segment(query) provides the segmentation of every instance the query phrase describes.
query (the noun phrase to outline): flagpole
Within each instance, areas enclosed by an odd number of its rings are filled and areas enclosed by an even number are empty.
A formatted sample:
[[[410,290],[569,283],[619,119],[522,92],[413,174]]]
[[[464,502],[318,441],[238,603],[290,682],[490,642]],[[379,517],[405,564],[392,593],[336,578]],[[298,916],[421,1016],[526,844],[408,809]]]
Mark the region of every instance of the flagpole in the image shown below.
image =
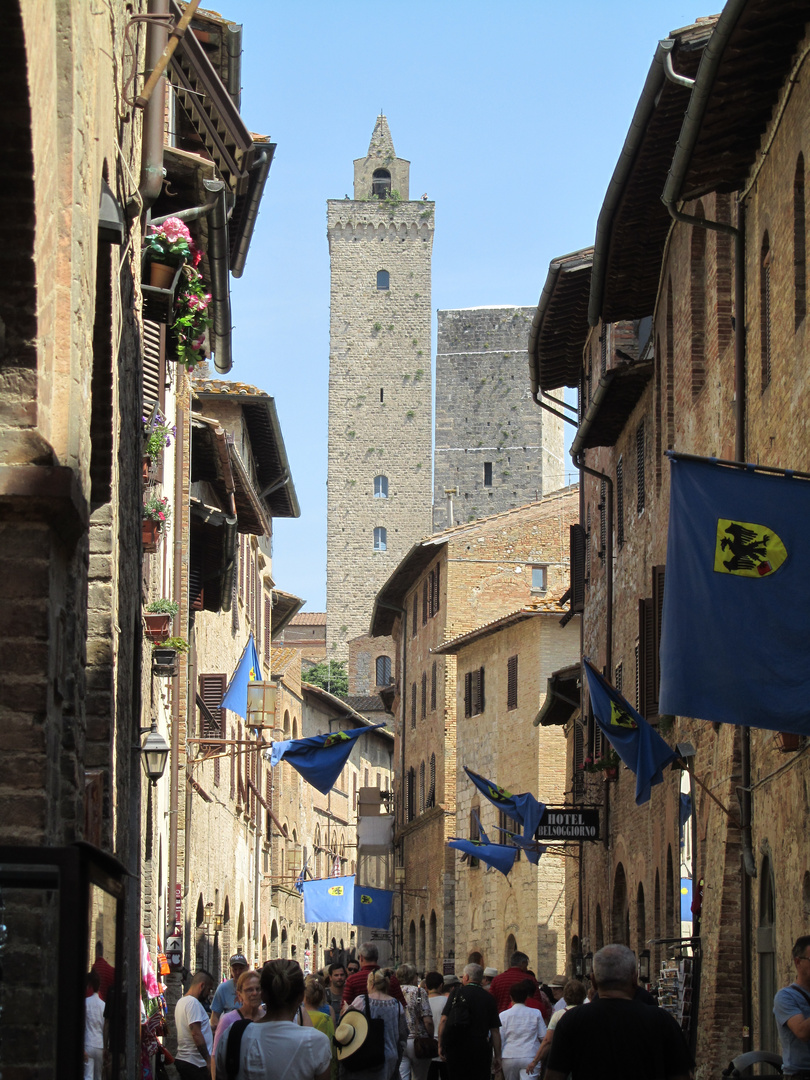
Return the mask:
[[[705,783],[697,775],[684,758],[679,757],[676,762],[692,776],[695,781],[706,793],[713,802],[728,816],[732,823],[741,829],[741,823],[726,806],[724,806]],[[697,808],[693,808],[694,814]]]

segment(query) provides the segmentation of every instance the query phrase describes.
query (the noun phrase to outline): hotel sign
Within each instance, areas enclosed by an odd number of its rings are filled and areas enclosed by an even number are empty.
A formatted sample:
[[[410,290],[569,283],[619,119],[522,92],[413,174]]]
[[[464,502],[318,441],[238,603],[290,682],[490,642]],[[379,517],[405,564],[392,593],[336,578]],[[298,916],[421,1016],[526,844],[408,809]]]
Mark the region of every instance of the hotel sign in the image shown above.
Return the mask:
[[[535,838],[540,841],[596,841],[600,839],[599,812],[598,808],[568,807],[559,807],[547,806],[535,834]]]

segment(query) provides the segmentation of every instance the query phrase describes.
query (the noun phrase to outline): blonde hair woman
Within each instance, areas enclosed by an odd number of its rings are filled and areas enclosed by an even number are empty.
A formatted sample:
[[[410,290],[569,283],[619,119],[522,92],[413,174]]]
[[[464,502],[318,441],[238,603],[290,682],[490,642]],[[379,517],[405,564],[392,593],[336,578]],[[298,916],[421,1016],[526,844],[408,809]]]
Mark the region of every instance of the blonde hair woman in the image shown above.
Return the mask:
[[[390,978],[386,970],[374,969],[368,975],[366,994],[357,996],[351,1003],[349,1007],[365,1012],[367,996],[371,1019],[384,1019],[385,1060],[383,1066],[378,1069],[367,1070],[355,1075],[363,1080],[392,1080],[396,1073],[407,1042],[408,1032],[404,1009],[396,999],[390,995]]]

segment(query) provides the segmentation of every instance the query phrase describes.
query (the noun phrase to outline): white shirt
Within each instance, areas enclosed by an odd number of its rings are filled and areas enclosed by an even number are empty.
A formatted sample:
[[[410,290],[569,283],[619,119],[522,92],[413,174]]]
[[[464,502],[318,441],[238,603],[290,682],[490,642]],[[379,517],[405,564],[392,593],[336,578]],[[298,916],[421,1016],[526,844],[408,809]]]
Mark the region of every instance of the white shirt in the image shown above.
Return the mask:
[[[429,996],[428,999],[432,1011],[434,1026],[434,1037],[438,1039],[439,1022],[444,1008],[448,999],[448,995]]]
[[[98,993],[94,993],[85,999],[85,1049],[103,1049],[104,1043],[103,1038],[104,1014],[105,1004],[100,998]]]
[[[239,1080],[312,1080],[330,1067],[332,1059],[330,1039],[316,1028],[302,1027],[290,1021],[263,1021],[248,1025],[243,1034],[239,1062]],[[216,1062],[217,1073],[224,1076],[228,1040],[235,1028],[230,1027],[218,1044]]]
[[[539,1010],[533,1009],[523,1004],[515,1003],[511,1008],[498,1014],[501,1022],[502,1058],[522,1058],[528,1061],[534,1056],[542,1039],[546,1032],[546,1024]]]
[[[175,1056],[181,1060],[200,1067],[204,1067],[206,1062],[196,1045],[191,1034],[190,1028],[191,1024],[199,1022],[210,1056],[213,1045],[213,1041],[209,1018],[205,1009],[198,999],[190,994],[185,994],[177,1003],[175,1010],[175,1021],[177,1032],[177,1050]]]

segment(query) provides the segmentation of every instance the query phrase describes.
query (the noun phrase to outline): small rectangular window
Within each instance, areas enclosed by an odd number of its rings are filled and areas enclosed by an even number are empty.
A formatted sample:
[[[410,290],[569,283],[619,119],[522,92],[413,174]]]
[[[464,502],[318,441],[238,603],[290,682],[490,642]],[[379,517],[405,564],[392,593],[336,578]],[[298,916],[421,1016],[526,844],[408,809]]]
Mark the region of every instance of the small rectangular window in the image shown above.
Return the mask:
[[[473,842],[478,842],[480,838],[479,811],[479,807],[475,806],[471,809],[470,816],[469,839]],[[479,859],[472,856],[468,856],[469,863],[468,864],[470,869],[478,868],[480,864]]]
[[[547,588],[547,567],[543,565],[536,565],[531,567],[531,588],[533,592],[544,592]]]
[[[484,462],[483,469],[483,485],[486,487],[492,487],[492,462]]]
[[[507,709],[510,710],[517,708],[518,702],[518,656],[514,655],[508,658],[507,665]]]
[[[484,667],[465,673],[465,718],[481,714],[484,710]]]

